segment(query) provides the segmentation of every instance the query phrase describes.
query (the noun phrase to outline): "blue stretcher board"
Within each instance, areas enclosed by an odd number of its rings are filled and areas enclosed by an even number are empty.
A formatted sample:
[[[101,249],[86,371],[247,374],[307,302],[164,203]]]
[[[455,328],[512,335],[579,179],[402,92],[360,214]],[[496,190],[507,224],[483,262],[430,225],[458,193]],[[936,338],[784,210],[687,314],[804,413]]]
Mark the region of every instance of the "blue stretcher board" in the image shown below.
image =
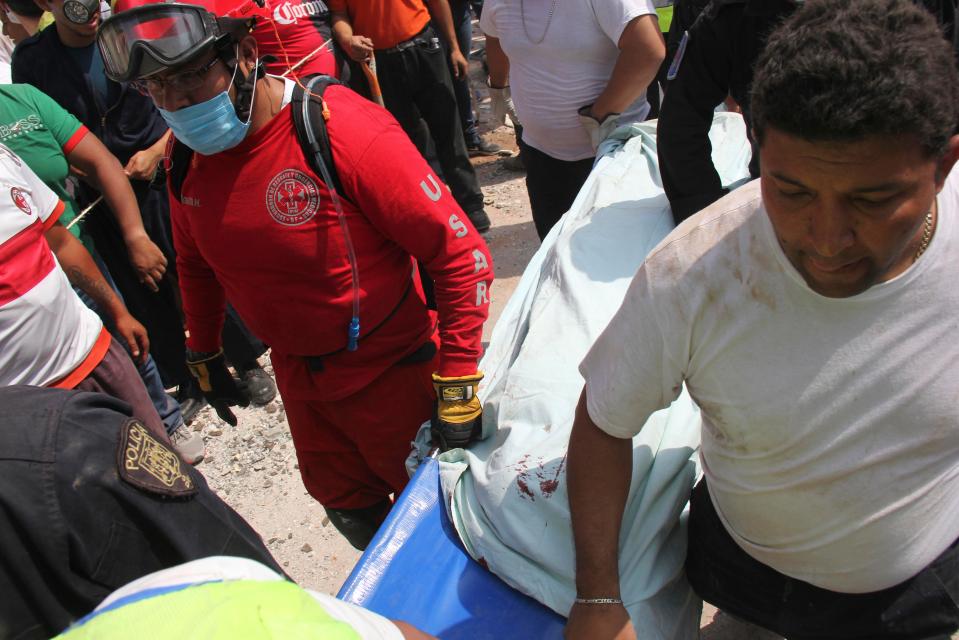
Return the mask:
[[[440,499],[438,463],[431,458],[423,462],[337,595],[340,599],[356,604],[390,618],[405,621],[444,640],[503,640],[540,638],[544,639],[561,638],[565,619],[539,603],[513,589],[470,557],[464,549]]]

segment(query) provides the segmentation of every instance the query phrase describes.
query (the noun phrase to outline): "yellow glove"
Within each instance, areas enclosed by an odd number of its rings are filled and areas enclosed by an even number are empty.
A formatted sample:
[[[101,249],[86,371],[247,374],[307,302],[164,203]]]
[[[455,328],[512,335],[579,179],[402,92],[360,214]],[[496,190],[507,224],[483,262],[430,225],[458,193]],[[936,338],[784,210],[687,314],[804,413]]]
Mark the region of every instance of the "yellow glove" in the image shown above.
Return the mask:
[[[434,445],[442,451],[465,446],[480,435],[482,420],[482,406],[476,392],[479,383],[483,377],[481,371],[471,375],[455,377],[442,377],[435,373],[432,377],[437,398],[436,407],[431,424],[431,433]]]

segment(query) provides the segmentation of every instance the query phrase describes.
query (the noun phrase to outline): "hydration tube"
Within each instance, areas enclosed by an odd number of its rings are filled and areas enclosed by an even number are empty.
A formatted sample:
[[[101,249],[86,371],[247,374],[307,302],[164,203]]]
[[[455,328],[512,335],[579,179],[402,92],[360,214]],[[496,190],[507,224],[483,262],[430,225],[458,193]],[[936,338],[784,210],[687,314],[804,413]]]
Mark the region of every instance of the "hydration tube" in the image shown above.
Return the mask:
[[[318,143],[312,126],[306,126],[306,132],[307,138],[314,155],[315,164],[320,170],[322,178],[330,191],[331,197],[344,238],[351,270],[352,306],[352,316],[347,332],[348,338],[347,351],[357,351],[360,331],[359,304],[359,276],[356,256],[349,229],[339,196],[329,171],[319,151]],[[313,86],[320,78],[315,77],[309,80],[305,88],[305,95],[302,101],[303,121],[310,124],[308,109]]]

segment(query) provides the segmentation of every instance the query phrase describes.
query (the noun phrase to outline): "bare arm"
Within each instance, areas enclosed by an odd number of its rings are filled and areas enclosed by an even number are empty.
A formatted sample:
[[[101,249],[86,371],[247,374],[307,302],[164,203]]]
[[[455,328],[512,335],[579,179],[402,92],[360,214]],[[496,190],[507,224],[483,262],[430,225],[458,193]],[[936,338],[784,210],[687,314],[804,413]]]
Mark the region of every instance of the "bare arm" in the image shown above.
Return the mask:
[[[44,233],[48,244],[71,283],[89,295],[100,308],[113,319],[118,331],[123,337],[133,357],[140,360],[145,359],[149,346],[146,330],[130,315],[125,306],[106,281],[87,250],[62,224],[56,223]]]
[[[592,115],[600,123],[610,113],[621,113],[641,95],[653,80],[665,56],[665,45],[655,13],[637,17],[630,21],[621,34],[618,44],[620,51],[611,76],[603,92],[598,96],[591,109]]]
[[[409,624],[398,620],[392,620],[393,624],[397,626],[402,634],[405,640],[435,640],[434,636],[432,636],[421,631]]]
[[[160,161],[163,157],[169,139],[173,131],[167,130],[168,131],[147,148],[138,152],[131,157],[124,169],[129,178],[148,181],[153,179]]]
[[[502,49],[498,38],[486,36],[486,48],[487,62],[489,70],[489,83],[492,88],[503,88],[509,85],[509,60],[505,53]]]
[[[343,50],[354,60],[358,62],[363,62],[373,55],[374,43],[370,38],[360,35],[355,35],[347,12],[333,10],[332,15],[332,25],[334,37]]]
[[[586,393],[585,388],[577,407],[568,452],[568,489],[576,556],[576,589],[579,598],[619,598],[618,545],[623,513],[630,485],[632,461],[632,440],[613,437],[602,431],[589,416],[586,407]],[[575,604],[570,613],[566,633],[566,638],[598,638],[624,640],[635,637],[627,612],[622,605]]]
[[[103,194],[120,228],[131,262],[138,274],[140,281],[156,292],[158,288],[157,283],[164,275],[167,265],[167,259],[145,231],[135,195],[119,162],[94,134],[87,134],[67,156],[68,162],[80,169]]]
[[[425,0],[432,20],[451,49],[450,56],[455,77],[465,77],[468,73],[468,63],[460,51],[452,19],[451,9],[448,0]]]

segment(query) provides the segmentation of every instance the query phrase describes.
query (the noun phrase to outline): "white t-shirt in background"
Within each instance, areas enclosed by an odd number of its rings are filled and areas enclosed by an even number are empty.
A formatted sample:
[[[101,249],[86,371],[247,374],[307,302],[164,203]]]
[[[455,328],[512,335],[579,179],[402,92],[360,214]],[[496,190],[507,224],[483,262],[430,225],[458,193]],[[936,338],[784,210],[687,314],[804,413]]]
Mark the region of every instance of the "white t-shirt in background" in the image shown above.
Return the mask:
[[[667,405],[679,394],[683,381],[702,410],[702,460],[714,505],[731,537],[753,558],[785,574],[833,591],[859,593],[887,588],[914,576],[959,537],[959,238],[959,172],[953,171],[940,195],[937,229],[926,253],[902,275],[850,298],[827,298],[812,291],[781,251],[762,203],[758,179],[684,222],[656,248],[636,275],[623,304],[580,367],[588,386],[588,413],[602,430],[620,438],[635,435],[652,412]]]
[[[595,153],[578,117],[577,110],[594,102],[606,86],[619,53],[618,43],[625,26],[636,17],[656,13],[650,0],[523,0],[526,30],[534,41],[546,34],[541,44],[535,44],[525,34],[520,0],[485,0],[480,25],[484,33],[498,39],[510,62],[510,88],[517,114],[523,124],[523,141],[558,160],[573,161],[593,157]],[[619,117],[619,124],[642,121],[650,110],[644,94]],[[551,5],[555,7],[548,31],[546,27]]]

